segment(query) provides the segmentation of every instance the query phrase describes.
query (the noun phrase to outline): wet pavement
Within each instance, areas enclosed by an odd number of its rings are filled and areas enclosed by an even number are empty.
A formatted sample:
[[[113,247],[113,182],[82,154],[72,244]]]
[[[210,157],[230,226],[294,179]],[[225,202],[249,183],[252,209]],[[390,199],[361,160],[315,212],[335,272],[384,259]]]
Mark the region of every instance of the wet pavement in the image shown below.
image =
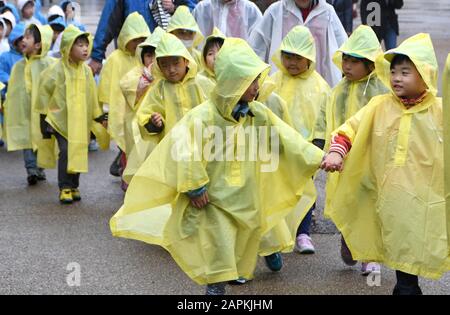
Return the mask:
[[[201,294],[205,291],[187,278],[164,249],[135,241],[113,238],[109,229],[109,220],[121,205],[123,194],[119,187],[119,179],[109,175],[109,166],[117,150],[90,153],[90,174],[82,175],[80,187],[83,199],[80,203],[62,207],[58,202],[58,190],[55,170],[47,170],[48,180],[33,187],[28,187],[21,152],[6,153],[5,148],[0,148],[0,273],[0,294]],[[316,255],[303,256],[296,253],[282,255],[286,264],[280,273],[271,273],[260,258],[255,274],[255,280],[245,285],[229,288],[229,294],[390,294],[395,282],[394,272],[383,267],[381,278],[363,278],[359,272],[359,266],[347,267],[341,261],[339,255],[339,238],[332,224],[322,218],[321,211],[323,207],[323,176],[317,183],[322,192],[319,198],[313,240],[317,249]],[[441,65],[450,49],[450,1],[427,1],[427,9],[420,0],[407,0],[404,9],[398,11],[400,19],[401,39],[420,31],[429,31],[432,35]],[[450,275],[448,272],[440,281],[420,280],[425,294],[450,294]],[[86,23],[90,31],[94,31],[101,6],[94,1],[81,1],[83,16],[82,22]],[[81,275],[79,285],[72,283],[70,275],[79,266]]]

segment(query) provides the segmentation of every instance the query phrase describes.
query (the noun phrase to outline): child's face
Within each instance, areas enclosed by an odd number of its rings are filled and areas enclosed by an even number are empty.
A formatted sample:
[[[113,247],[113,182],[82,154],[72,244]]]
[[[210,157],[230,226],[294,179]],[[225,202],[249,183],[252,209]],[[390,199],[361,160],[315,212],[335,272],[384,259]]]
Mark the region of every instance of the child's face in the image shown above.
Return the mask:
[[[24,19],[29,19],[34,16],[35,10],[34,1],[30,1],[23,7],[22,11],[22,15]]]
[[[216,58],[217,55],[221,47],[220,46],[216,44],[217,45],[214,45],[208,49],[205,60],[207,68],[213,72],[214,72],[214,66]]]
[[[195,32],[191,31],[192,30],[181,29],[177,29],[173,31],[172,34],[179,38],[181,40],[187,40],[185,41],[193,40],[195,36]]]
[[[155,58],[155,54],[150,52],[148,52],[143,55],[143,61],[146,68],[147,66],[147,68],[152,64],[154,63]]]
[[[345,55],[343,55],[342,60],[342,69],[346,78],[350,81],[357,81],[362,79],[367,76],[370,72],[366,67],[366,66],[363,61],[357,58],[351,56]]]
[[[82,38],[76,40],[71,49],[70,54],[70,60],[75,63],[83,62],[87,60],[89,57],[89,43],[86,39]]]
[[[23,40],[23,54],[30,56],[37,55],[40,51],[42,47],[41,43],[36,43],[34,37],[31,32],[28,29],[25,33]]]
[[[391,76],[390,78],[391,86],[397,96],[401,98],[416,98],[420,96],[427,88],[426,84],[423,80],[420,74],[417,70],[414,64],[409,62],[405,62],[400,64],[395,65],[391,70]]]
[[[24,42],[23,37],[18,38],[14,43],[14,46],[17,52],[18,51],[19,53],[23,53],[24,51],[25,46]]]
[[[254,101],[257,96],[259,92],[259,75],[252,83],[241,97],[240,101],[246,102],[250,102]]]
[[[173,83],[181,82],[184,78],[187,72],[188,68],[187,69],[189,61],[182,57],[176,56],[170,56],[166,57],[161,57],[157,59],[160,68],[165,78],[169,81]]]
[[[74,15],[74,11],[72,5],[70,4],[66,6],[65,15],[66,19],[73,19]]]
[[[132,54],[133,55],[134,55],[138,45],[144,42],[146,38],[144,37],[139,37],[141,38],[137,38],[130,41],[126,44],[126,50]]]
[[[298,7],[303,9],[311,7],[310,6],[311,0],[294,0],[296,4]]]
[[[296,76],[308,70],[309,68],[309,63],[310,63],[308,59],[298,55],[294,54],[289,54],[282,52],[281,56],[282,62],[283,65],[288,72],[291,76]]]

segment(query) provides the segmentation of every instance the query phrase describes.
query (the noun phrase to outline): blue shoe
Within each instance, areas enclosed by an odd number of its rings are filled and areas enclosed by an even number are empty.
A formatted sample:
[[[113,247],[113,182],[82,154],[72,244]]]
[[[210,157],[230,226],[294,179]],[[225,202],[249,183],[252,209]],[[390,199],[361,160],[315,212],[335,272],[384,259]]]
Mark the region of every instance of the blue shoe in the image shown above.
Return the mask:
[[[264,257],[265,258],[266,266],[272,271],[276,272],[281,270],[283,265],[281,253],[275,253]]]

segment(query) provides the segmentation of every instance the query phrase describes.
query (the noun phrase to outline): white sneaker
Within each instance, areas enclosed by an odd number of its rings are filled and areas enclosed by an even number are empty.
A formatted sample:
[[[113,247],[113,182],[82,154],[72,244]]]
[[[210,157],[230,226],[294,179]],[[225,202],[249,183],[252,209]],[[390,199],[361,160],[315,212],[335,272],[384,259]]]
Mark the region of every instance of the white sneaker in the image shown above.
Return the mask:
[[[315,249],[312,243],[312,241],[310,237],[306,234],[301,234],[297,236],[296,241],[296,248],[300,253],[301,254],[313,254],[315,253]]]

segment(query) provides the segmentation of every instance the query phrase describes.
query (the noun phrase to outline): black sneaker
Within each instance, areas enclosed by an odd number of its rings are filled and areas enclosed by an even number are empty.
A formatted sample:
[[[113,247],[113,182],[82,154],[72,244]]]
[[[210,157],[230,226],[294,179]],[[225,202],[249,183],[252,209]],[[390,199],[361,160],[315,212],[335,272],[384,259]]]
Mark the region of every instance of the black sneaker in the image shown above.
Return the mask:
[[[355,259],[354,261],[351,253],[342,235],[341,236],[341,247],[340,254],[341,252],[341,257],[345,264],[349,266],[354,266],[357,262]]]
[[[35,185],[37,184],[38,180],[38,176],[34,174],[30,174],[32,175],[28,175],[27,180],[27,181],[30,186]]]
[[[208,284],[207,286],[205,295],[225,295],[226,291],[225,286],[227,285],[223,282],[218,282],[220,283]]]
[[[120,150],[118,154],[112,163],[110,167],[110,174],[113,176],[118,177],[122,176],[120,174],[120,160],[122,152]]]
[[[40,168],[39,168],[37,172],[37,177],[38,181],[45,181],[46,179],[46,175],[44,169]]]

